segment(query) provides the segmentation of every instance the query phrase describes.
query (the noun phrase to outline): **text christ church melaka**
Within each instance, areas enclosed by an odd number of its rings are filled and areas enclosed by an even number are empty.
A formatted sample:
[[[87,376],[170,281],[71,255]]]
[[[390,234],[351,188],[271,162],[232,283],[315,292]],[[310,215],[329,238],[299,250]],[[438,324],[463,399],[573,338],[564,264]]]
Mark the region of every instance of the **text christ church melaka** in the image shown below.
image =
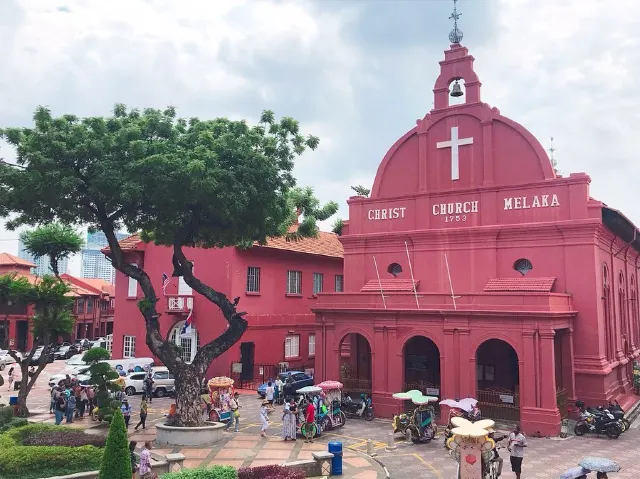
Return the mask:
[[[635,227],[625,216],[589,196],[590,179],[585,173],[557,176],[543,147],[524,127],[500,114],[499,110],[480,101],[481,84],[473,68],[474,58],[457,42],[446,51],[434,89],[434,109],[393,145],[381,161],[369,199],[358,196],[349,199],[350,216],[343,229],[345,293],[320,294],[316,308],[316,377],[321,380],[342,379],[347,392],[371,392],[378,415],[388,417],[405,406],[392,398],[393,393],[415,389],[443,398],[477,397],[486,418],[520,421],[527,434],[557,435],[567,403],[577,398],[596,405],[615,398],[625,407],[632,402],[633,361],[640,353],[637,274],[640,246]],[[449,105],[450,85],[464,80],[466,103]]]

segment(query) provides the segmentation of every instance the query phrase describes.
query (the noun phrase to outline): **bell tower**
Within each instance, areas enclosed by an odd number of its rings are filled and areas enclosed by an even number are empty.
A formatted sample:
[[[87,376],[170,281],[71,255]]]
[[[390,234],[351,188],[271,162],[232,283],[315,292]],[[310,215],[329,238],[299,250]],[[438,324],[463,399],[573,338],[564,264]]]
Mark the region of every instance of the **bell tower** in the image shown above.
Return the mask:
[[[461,45],[464,33],[458,27],[458,20],[462,14],[457,11],[457,0],[454,0],[454,10],[450,17],[454,22],[453,28],[449,34],[451,45],[450,49],[445,52],[445,60],[440,62],[441,71],[434,87],[434,111],[460,105],[450,105],[449,96],[456,98],[465,95],[465,104],[481,103],[480,90],[481,84],[473,68],[474,57],[469,54],[467,48]],[[463,94],[459,81],[464,80],[465,92]]]

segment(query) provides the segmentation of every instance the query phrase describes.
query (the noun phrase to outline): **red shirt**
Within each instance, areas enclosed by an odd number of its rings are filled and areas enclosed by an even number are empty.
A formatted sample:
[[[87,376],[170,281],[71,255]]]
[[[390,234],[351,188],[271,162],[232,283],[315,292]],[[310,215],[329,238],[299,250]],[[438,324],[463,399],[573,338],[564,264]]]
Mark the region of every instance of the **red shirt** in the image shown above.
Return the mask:
[[[307,408],[306,411],[306,422],[311,423],[309,422],[314,422],[315,418],[315,408],[313,403],[310,403]]]

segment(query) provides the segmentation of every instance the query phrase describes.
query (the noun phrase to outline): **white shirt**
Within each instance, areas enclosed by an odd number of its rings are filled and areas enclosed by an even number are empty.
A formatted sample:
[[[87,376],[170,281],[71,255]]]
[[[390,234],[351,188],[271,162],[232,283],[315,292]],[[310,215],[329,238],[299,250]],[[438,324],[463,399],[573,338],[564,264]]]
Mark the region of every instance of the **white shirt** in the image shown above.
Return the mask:
[[[510,455],[513,457],[524,458],[524,447],[528,445],[525,436],[520,432],[516,437],[515,433],[511,433],[509,437],[509,441],[508,446],[511,450]]]
[[[275,390],[273,386],[268,386],[266,389],[266,399],[271,401],[272,400],[274,399],[274,394]]]

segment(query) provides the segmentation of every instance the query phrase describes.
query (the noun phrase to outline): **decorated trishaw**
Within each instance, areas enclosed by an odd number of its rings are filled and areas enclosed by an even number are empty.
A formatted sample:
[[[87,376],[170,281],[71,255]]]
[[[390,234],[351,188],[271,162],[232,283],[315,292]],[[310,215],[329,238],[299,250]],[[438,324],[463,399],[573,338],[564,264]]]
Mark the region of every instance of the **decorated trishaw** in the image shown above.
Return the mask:
[[[460,417],[472,421],[477,421],[481,419],[481,412],[477,405],[478,401],[474,398],[467,397],[461,400],[447,399],[440,401],[439,405],[449,407],[449,414],[444,436],[445,446],[447,441],[452,435],[451,430],[455,427],[452,422],[452,418]]]
[[[208,386],[210,402],[207,403],[207,414],[209,421],[216,422],[228,422],[231,418],[231,411],[229,407],[229,401],[233,394],[233,388],[234,380],[228,377],[223,376],[221,377],[215,377],[208,381],[207,386]]]
[[[337,427],[342,427],[346,422],[346,417],[341,408],[341,404],[343,384],[337,381],[325,381],[315,385],[322,390],[319,396],[319,409],[317,419],[322,431],[330,430]]]
[[[307,434],[309,427],[314,437],[321,435],[321,428],[319,427],[322,409],[327,410],[326,406],[324,406],[320,397],[323,391],[319,386],[306,386],[296,391],[296,394],[300,395],[302,399],[299,402],[297,424],[297,432],[303,436],[308,438]],[[316,409],[316,420],[311,423],[306,423],[306,408],[311,401],[313,403]]]
[[[457,479],[468,479],[472,478],[497,479],[500,475],[503,461],[497,453],[493,437],[492,439],[494,420],[482,420],[473,422],[461,417],[453,417],[451,421],[453,426],[451,438],[447,439],[446,445],[451,455],[458,463]]]
[[[439,398],[432,396],[424,396],[420,390],[412,390],[405,392],[393,394],[393,398],[402,401],[411,401],[416,407],[413,411],[394,416],[392,424],[394,434],[400,432],[415,443],[425,443],[431,441],[436,435],[437,429],[434,421],[435,417],[434,409],[431,403],[436,402]]]

